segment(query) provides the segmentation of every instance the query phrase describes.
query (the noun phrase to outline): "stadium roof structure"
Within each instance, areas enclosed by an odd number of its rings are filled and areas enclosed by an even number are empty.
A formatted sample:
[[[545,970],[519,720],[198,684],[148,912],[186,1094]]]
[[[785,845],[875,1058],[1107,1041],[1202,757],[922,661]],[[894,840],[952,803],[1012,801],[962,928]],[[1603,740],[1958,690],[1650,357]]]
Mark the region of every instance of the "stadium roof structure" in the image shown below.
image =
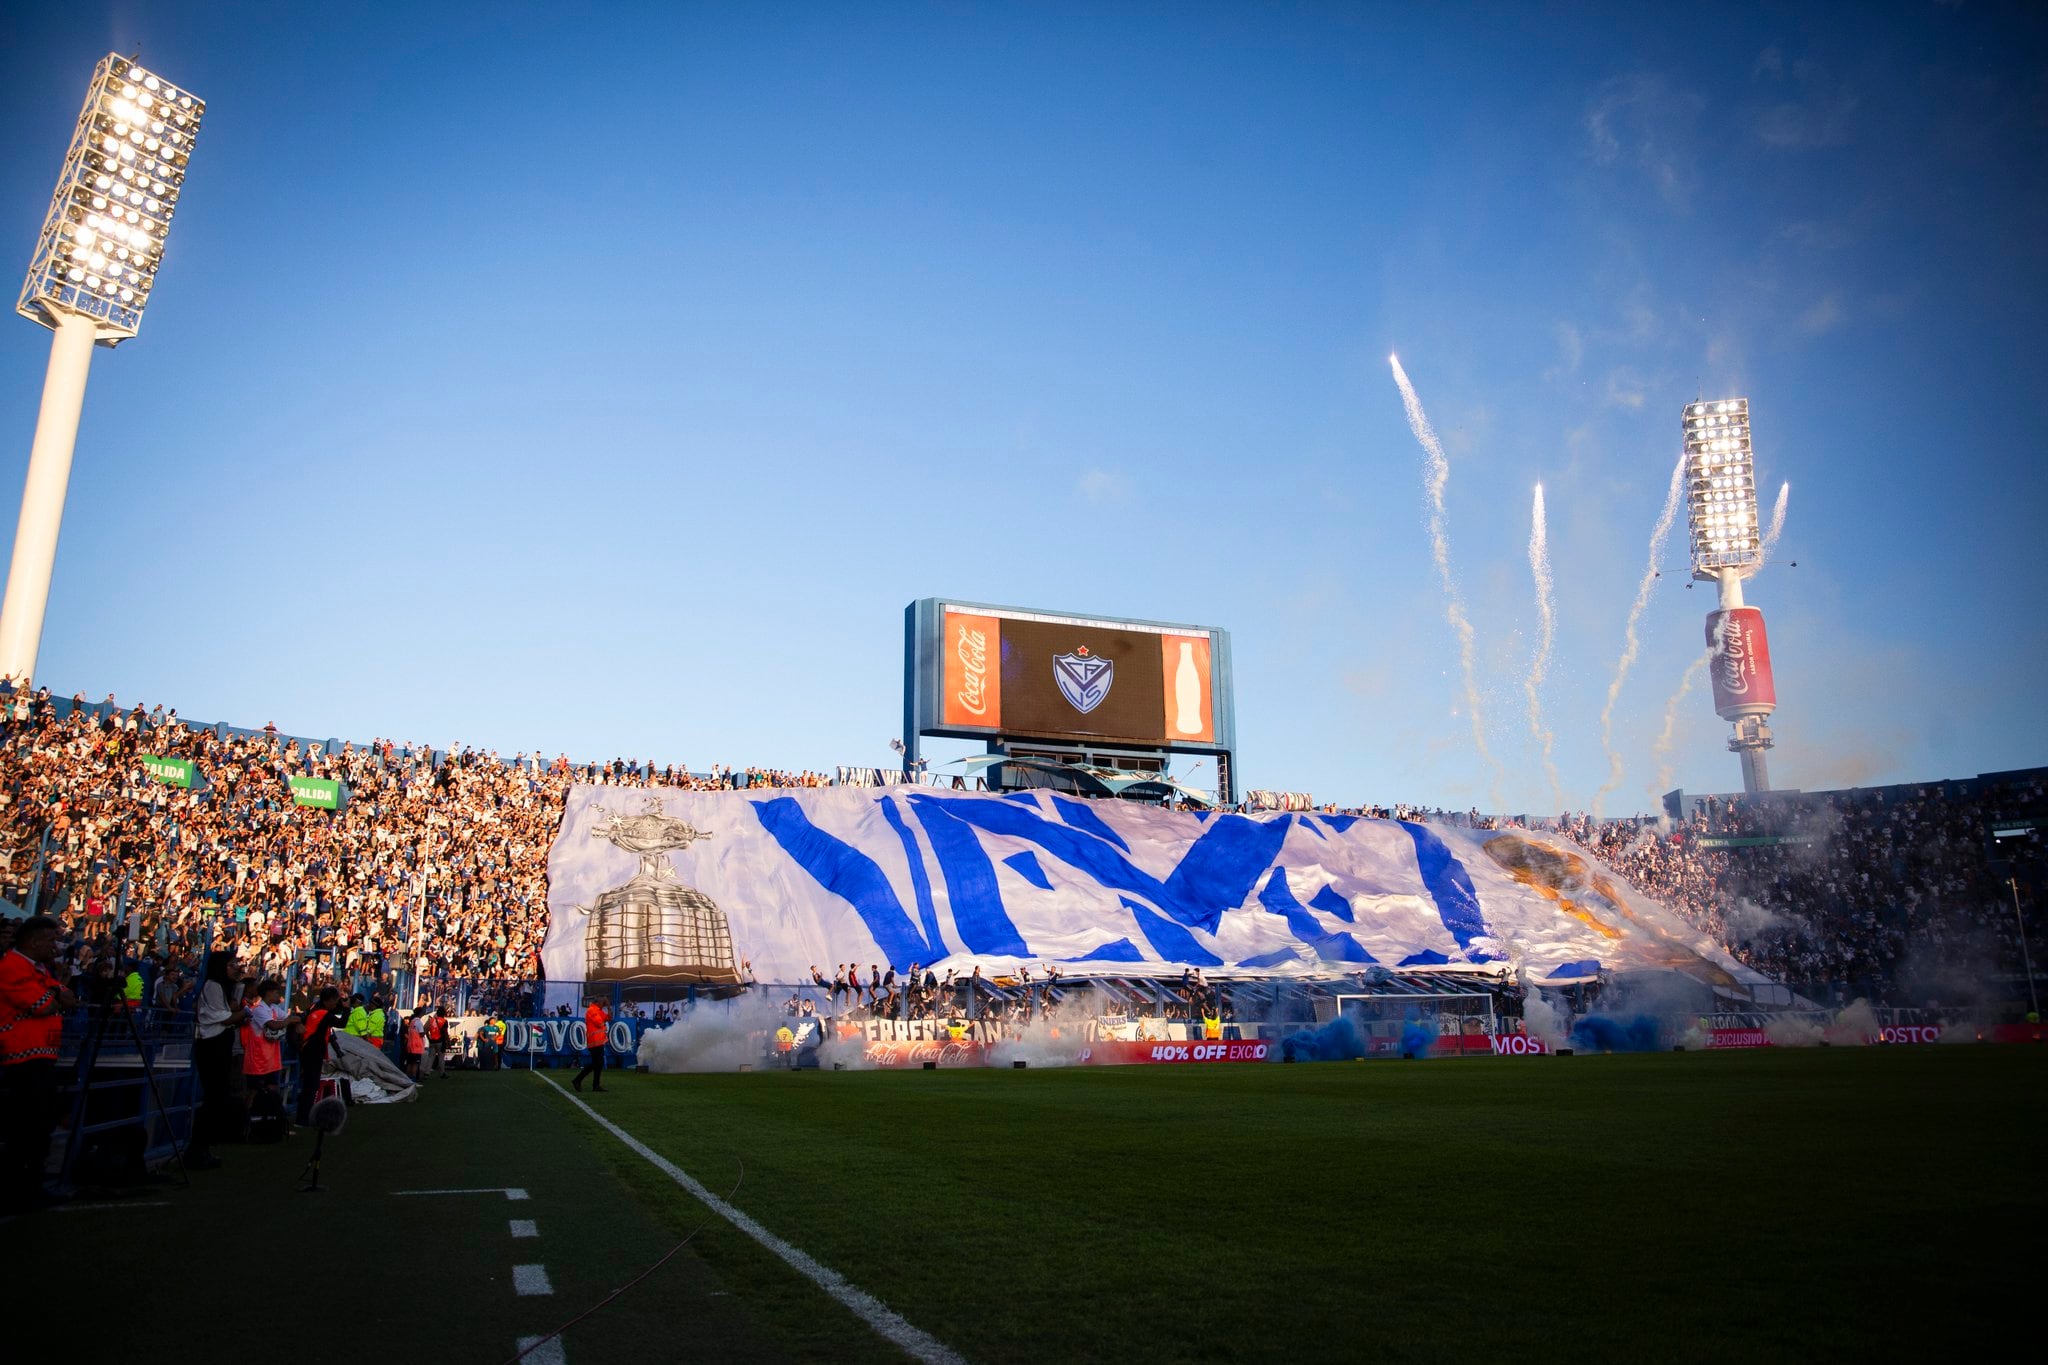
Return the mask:
[[[1164,774],[1067,763],[1055,760],[1004,754],[970,756],[956,762],[965,769],[965,776],[979,776],[996,766],[1008,765],[1077,779],[1089,794],[1114,798],[1123,797],[1166,799],[1177,796],[1206,807],[1214,804],[1214,793],[1186,786]]]

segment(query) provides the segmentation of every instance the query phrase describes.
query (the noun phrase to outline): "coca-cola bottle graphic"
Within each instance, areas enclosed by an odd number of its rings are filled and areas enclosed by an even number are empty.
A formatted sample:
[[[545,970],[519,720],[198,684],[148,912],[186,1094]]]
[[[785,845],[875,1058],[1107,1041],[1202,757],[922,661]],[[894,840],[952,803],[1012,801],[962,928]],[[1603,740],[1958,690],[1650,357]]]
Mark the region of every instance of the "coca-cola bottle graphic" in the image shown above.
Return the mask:
[[[1175,716],[1174,730],[1181,735],[1197,735],[1202,732],[1201,705],[1201,684],[1192,642],[1182,641],[1179,646],[1180,654],[1174,678]]]

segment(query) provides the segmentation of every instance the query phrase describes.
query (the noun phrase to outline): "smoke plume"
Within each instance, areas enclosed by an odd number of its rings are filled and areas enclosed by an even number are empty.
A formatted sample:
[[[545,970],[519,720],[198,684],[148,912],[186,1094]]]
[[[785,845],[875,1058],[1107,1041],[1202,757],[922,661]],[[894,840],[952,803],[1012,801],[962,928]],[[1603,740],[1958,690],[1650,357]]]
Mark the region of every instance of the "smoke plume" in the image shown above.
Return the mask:
[[[1535,486],[1528,554],[1536,596],[1539,626],[1538,643],[1525,682],[1530,733],[1540,744],[1543,765],[1558,812],[1566,807],[1560,777],[1553,758],[1554,732],[1544,724],[1540,699],[1540,688],[1547,674],[1554,642],[1555,626],[1554,584],[1547,544],[1547,522],[1543,486],[1539,483]]]
[[[1601,715],[1601,740],[1609,765],[1609,778],[1597,791],[1592,802],[1593,814],[1599,815],[1606,795],[1619,788],[1624,778],[1624,762],[1613,741],[1613,720],[1620,693],[1640,650],[1638,626],[1661,570],[1662,550],[1676,516],[1684,485],[1685,456],[1682,452],[1672,471],[1666,498],[1650,538],[1647,566],[1626,620],[1624,648],[1608,691]]]
[[[1788,508],[1790,486],[1788,481],[1781,485],[1762,546],[1762,552],[1765,559],[1770,557],[1783,531]]]
[[[1489,798],[1496,811],[1504,804],[1502,794],[1506,770],[1491,751],[1485,739],[1479,691],[1476,678],[1474,631],[1463,605],[1451,571],[1444,492],[1450,471],[1447,457],[1397,356],[1390,356],[1390,367],[1401,394],[1409,426],[1426,454],[1425,483],[1429,501],[1428,529],[1433,558],[1446,599],[1446,618],[1458,642],[1464,697],[1476,751],[1493,771]]]
[[[637,1055],[638,1063],[652,1073],[734,1072],[742,1065],[760,1065],[764,1058],[767,1038],[782,1024],[792,1022],[782,1008],[763,997],[749,995],[730,1002],[701,1002],[665,1028],[649,1028],[642,1034]]]
[[[1672,755],[1675,744],[1679,708],[1683,700],[1705,675],[1713,654],[1708,651],[1695,658],[1685,671],[1677,688],[1667,701],[1662,728],[1653,749],[1653,755],[1657,768],[1656,784],[1650,794],[1655,797],[1671,789],[1676,771]]]

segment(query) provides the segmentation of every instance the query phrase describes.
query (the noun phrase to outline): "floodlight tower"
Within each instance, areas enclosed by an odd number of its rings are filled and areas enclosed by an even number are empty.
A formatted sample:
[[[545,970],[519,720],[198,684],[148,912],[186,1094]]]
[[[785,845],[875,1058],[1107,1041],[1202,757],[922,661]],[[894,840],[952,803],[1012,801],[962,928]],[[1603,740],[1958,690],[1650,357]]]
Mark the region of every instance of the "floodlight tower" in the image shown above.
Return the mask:
[[[1736,727],[1728,747],[1741,758],[1745,792],[1754,794],[1770,790],[1764,751],[1774,746],[1767,718],[1775,709],[1775,692],[1762,613],[1744,604],[1742,582],[1763,565],[1764,553],[1759,523],[1748,399],[1692,402],[1684,412],[1692,577],[1718,585],[1719,607],[1707,616],[1706,630],[1716,711]]]
[[[0,676],[27,682],[34,672],[93,345],[110,347],[135,336],[155,280],[205,103],[118,54],[108,54],[95,70],[18,303],[19,314],[52,329],[54,334],[0,617]]]

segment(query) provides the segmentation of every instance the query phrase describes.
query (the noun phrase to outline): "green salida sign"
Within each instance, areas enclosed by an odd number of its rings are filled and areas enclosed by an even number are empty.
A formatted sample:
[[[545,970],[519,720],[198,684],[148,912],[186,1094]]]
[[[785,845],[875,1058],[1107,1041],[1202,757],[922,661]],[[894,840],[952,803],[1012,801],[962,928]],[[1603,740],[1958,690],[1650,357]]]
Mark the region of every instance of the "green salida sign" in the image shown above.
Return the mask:
[[[166,785],[190,789],[195,783],[195,769],[193,763],[187,760],[145,754],[140,756],[146,772],[153,778]]]
[[[329,810],[339,810],[346,799],[346,789],[343,784],[334,780],[299,776],[293,776],[288,779],[294,803],[298,805]]]

